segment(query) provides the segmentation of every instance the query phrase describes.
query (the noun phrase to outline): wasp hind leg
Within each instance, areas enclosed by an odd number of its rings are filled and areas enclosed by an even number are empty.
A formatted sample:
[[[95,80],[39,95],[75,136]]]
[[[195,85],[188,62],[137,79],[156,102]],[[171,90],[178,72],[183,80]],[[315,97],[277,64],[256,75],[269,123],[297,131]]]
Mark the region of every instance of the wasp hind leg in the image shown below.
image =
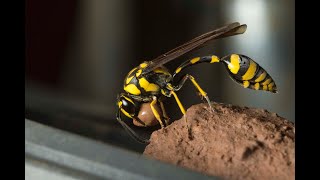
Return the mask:
[[[176,91],[180,90],[186,81],[188,79],[189,79],[200,93],[201,97],[205,99],[207,102],[211,110],[214,112],[214,110],[212,106],[211,102],[207,94],[200,86],[197,82],[194,77],[188,74],[186,74],[186,75],[182,77],[182,78],[179,82],[177,86],[174,87],[175,92]]]

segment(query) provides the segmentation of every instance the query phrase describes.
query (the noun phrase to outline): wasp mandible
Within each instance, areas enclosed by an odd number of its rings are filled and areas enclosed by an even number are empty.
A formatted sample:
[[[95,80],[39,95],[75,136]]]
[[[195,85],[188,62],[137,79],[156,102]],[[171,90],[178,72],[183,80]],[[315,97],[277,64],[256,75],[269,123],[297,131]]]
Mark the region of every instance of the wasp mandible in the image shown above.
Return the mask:
[[[200,94],[207,102],[212,110],[209,97],[205,91],[200,86],[192,75],[186,74],[179,80],[177,84],[173,84],[173,79],[186,68],[201,63],[223,63],[231,79],[246,88],[268,91],[273,93],[277,92],[276,84],[269,74],[257,63],[247,56],[239,54],[233,54],[225,56],[221,58],[215,55],[206,56],[193,58],[184,62],[171,74],[168,69],[163,65],[173,60],[190,51],[203,46],[211,40],[242,34],[246,31],[247,25],[236,22],[222,27],[199,36],[172,50],[150,61],[145,61],[130,71],[125,78],[124,83],[124,93],[119,94],[117,98],[117,107],[118,105],[117,118],[118,122],[128,131],[131,136],[140,142],[149,143],[149,139],[144,139],[138,136],[121,118],[121,113],[137,122],[142,126],[146,127],[151,125],[145,123],[146,121],[139,118],[142,111],[142,106],[147,104],[150,108],[155,118],[161,126],[162,129],[169,124],[169,119],[164,108],[163,102],[165,99],[173,96],[177,104],[183,115],[185,115],[186,111],[176,93],[181,89],[186,81],[190,80]]]

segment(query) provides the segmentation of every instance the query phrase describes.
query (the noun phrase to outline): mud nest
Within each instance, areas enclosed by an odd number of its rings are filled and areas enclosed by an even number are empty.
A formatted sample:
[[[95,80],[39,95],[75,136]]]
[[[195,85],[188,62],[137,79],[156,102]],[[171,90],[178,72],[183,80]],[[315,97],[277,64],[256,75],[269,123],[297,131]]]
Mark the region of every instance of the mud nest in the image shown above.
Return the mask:
[[[260,109],[213,103],[215,112],[211,112],[207,104],[194,105],[187,110],[187,123],[190,128],[190,132],[187,131],[186,124],[184,118],[176,121],[164,129],[156,131],[151,136],[151,143],[145,148],[144,155],[149,157],[180,166],[209,175],[218,176],[224,179],[273,179],[290,180],[294,179],[295,169],[295,153],[294,149],[295,143],[295,129],[294,124],[286,119],[279,116],[275,113],[271,113],[264,109]]]

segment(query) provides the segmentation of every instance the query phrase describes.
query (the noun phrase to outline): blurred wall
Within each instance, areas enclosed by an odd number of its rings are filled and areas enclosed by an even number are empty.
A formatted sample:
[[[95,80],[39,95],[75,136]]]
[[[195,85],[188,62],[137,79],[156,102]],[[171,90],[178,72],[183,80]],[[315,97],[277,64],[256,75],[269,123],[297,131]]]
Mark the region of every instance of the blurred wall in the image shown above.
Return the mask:
[[[56,88],[60,85],[60,81],[59,77],[65,61],[65,55],[68,50],[69,37],[72,36],[72,31],[74,24],[74,19],[76,14],[77,0],[61,1],[52,1],[28,0],[26,2],[25,26],[26,44],[26,79],[36,81],[52,88]]]
[[[128,59],[132,59],[132,36],[133,26],[130,24],[133,22],[132,15],[132,10],[129,1],[123,0],[110,0],[106,1],[96,0],[91,1],[83,0],[79,0],[76,15],[74,30],[70,42],[68,51],[65,60],[65,65],[61,74],[61,83],[63,84],[64,90],[71,94],[77,93],[79,96],[83,96],[99,103],[111,106],[115,105],[115,99],[116,95],[119,91],[123,81],[120,77],[119,70],[127,66]]]
[[[122,85],[125,75],[142,61],[154,58],[191,39],[196,36],[225,24],[236,21],[247,24],[249,28],[245,34],[216,41],[201,49],[183,56],[174,61],[167,64],[168,68],[173,71],[180,63],[192,57],[212,54],[223,56],[232,53],[244,54],[252,58],[271,74],[279,89],[279,93],[275,94],[245,89],[233,82],[228,76],[224,68],[220,64],[209,66],[201,64],[185,71],[195,76],[201,86],[206,90],[213,101],[229,103],[252,107],[265,108],[291,120],[295,120],[294,112],[295,110],[294,85],[295,76],[294,1],[273,1],[225,0],[221,1],[195,0],[184,1],[180,0],[151,1],[143,0],[133,2],[129,0],[111,0],[107,1],[93,0],[88,1],[78,0],[69,9],[75,8],[73,15],[65,13],[65,18],[47,10],[56,6],[41,6],[48,9],[42,13],[51,14],[53,19],[49,19],[39,22],[37,26],[44,27],[51,23],[74,19],[68,24],[59,23],[58,27],[69,27],[66,36],[59,35],[59,30],[52,28],[45,37],[55,35],[53,39],[45,40],[40,38],[41,48],[27,43],[27,50],[37,52],[40,48],[49,49],[48,45],[60,37],[66,41],[60,45],[63,50],[62,56],[54,56],[57,51],[51,53],[55,60],[47,61],[51,58],[43,58],[41,62],[32,60],[36,53],[27,56],[28,71],[26,76],[27,80],[56,87],[55,91],[75,96],[81,99],[89,99],[102,106],[110,107],[112,112],[116,111],[115,101],[116,95],[122,91]],[[186,107],[201,102],[192,84],[189,83],[178,93]],[[180,111],[171,98],[168,103],[169,114],[175,119],[181,116]],[[41,81],[37,79],[47,73],[49,68],[56,74],[57,82],[49,84],[46,80]],[[34,41],[35,34],[31,36],[27,31],[27,42]],[[57,69],[53,67],[50,62],[60,62]],[[36,16],[31,13],[26,16],[33,20]],[[42,74],[31,75],[41,70]],[[57,7],[59,1],[52,1]],[[62,3],[60,8],[65,7]],[[36,0],[27,0],[31,2]]]

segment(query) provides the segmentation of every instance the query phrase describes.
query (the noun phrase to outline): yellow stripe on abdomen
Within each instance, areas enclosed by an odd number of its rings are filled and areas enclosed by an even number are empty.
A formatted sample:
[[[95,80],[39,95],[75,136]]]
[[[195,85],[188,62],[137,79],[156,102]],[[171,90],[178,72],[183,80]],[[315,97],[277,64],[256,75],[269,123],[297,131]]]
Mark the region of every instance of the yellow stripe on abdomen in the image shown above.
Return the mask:
[[[243,81],[243,84],[244,88],[250,87],[248,86],[250,85],[249,81]]]
[[[267,85],[263,85],[263,90],[267,91],[268,87],[267,89]]]
[[[230,58],[230,63],[228,65],[229,70],[234,74],[237,74],[240,68],[240,66],[239,62],[240,58],[239,55],[235,54],[232,54]]]
[[[255,75],[256,69],[257,69],[257,65],[254,61],[250,60],[250,64],[248,69],[244,75],[242,77],[243,80],[248,80],[252,79]]]
[[[261,84],[263,85],[267,85],[272,81],[270,77],[269,79],[268,79]]]
[[[260,86],[260,84],[259,83],[255,83],[254,88],[256,89],[254,90],[259,90]]]
[[[268,90],[271,91],[272,91],[275,83],[274,82],[270,82],[272,83],[268,84]]]
[[[260,82],[265,79],[265,78],[267,74],[265,70],[255,81],[256,82]]]

